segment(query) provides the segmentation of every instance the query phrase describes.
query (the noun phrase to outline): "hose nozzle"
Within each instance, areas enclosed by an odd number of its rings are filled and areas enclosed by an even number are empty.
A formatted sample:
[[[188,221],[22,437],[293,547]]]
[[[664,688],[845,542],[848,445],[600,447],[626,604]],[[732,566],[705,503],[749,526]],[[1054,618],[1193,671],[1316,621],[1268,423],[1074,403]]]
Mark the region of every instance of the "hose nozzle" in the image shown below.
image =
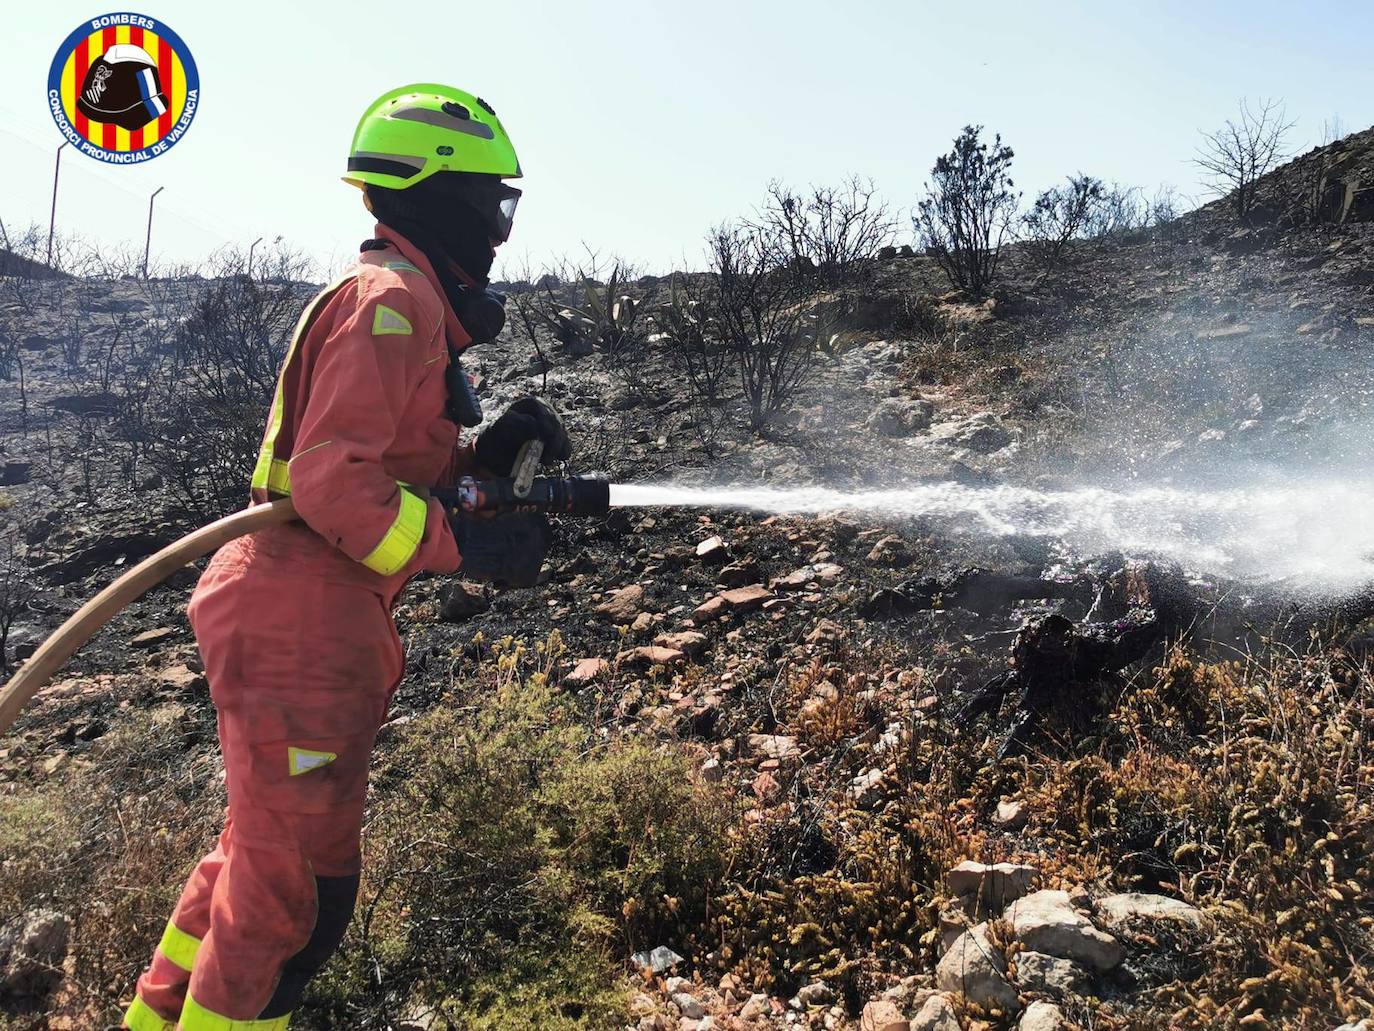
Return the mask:
[[[540,512],[548,514],[584,517],[605,515],[610,509],[609,481],[601,474],[567,477],[532,477],[525,492],[521,495],[513,478],[498,478],[479,480],[469,477],[460,481],[456,488],[436,490],[432,492],[446,507],[471,514],[476,513]]]

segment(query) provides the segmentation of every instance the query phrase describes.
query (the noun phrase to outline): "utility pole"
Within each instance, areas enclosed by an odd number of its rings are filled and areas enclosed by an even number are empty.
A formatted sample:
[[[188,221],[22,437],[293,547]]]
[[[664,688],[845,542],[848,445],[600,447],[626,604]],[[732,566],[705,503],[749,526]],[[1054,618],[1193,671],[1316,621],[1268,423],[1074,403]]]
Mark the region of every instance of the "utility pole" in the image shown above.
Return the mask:
[[[247,278],[251,280],[253,261],[253,253],[256,246],[261,242],[263,238],[259,236],[250,246],[247,261]]]
[[[50,226],[47,247],[47,259],[46,263],[50,268],[52,264],[52,252],[55,223],[55,214],[57,198],[58,180],[60,169],[60,160],[62,151],[68,146],[68,141],[64,141],[57,150],[56,155],[50,217]]]
[[[146,281],[148,277],[148,271],[151,236],[151,229],[153,210],[153,204],[156,197],[166,187],[160,187],[150,195],[147,226],[147,231],[145,239],[145,254],[143,264],[143,277]]]

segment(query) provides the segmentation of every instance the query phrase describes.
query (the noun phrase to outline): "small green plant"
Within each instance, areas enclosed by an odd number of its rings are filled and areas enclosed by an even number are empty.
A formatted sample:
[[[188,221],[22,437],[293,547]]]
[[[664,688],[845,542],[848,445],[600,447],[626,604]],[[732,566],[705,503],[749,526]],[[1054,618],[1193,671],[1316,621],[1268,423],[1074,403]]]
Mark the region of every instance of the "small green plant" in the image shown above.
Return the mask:
[[[541,655],[506,641],[494,679],[461,686],[440,706],[408,726],[405,740],[380,770],[379,802],[369,827],[364,886],[352,937],[314,996],[314,1005],[328,1026],[381,1027],[418,1001],[472,1028],[601,1028],[624,1021],[626,991],[619,975],[630,953],[666,943],[685,949],[684,940],[704,923],[705,906],[724,874],[729,807],[695,778],[682,753],[645,740],[599,736],[543,672],[525,669]]]

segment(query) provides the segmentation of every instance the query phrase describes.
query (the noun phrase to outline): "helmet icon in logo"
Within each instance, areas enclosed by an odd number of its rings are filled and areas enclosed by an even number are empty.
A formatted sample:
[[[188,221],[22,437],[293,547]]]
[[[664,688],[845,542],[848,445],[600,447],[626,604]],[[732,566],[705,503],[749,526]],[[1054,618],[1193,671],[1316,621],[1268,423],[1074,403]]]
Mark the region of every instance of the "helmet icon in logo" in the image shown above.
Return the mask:
[[[89,68],[80,88],[76,106],[79,112],[92,121],[116,125],[130,131],[137,130],[165,113],[168,107],[156,62],[142,47],[131,43],[118,43],[109,47]]]

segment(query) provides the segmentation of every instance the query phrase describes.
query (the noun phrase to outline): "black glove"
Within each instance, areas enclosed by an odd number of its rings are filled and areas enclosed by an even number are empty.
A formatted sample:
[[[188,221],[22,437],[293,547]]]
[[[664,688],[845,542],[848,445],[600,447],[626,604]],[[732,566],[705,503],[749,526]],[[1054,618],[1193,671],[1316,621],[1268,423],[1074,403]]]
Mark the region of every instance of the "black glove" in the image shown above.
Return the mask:
[[[541,513],[512,513],[483,518],[473,518],[461,513],[450,514],[450,523],[462,561],[459,572],[466,577],[507,587],[531,587],[537,584],[541,567],[550,544],[550,532],[546,516]]]
[[[541,440],[544,446],[542,462],[548,464],[571,458],[571,443],[559,417],[541,401],[533,397],[525,397],[516,401],[489,427],[478,434],[475,444],[475,454],[479,464],[499,476],[511,476],[520,450],[528,441]]]

